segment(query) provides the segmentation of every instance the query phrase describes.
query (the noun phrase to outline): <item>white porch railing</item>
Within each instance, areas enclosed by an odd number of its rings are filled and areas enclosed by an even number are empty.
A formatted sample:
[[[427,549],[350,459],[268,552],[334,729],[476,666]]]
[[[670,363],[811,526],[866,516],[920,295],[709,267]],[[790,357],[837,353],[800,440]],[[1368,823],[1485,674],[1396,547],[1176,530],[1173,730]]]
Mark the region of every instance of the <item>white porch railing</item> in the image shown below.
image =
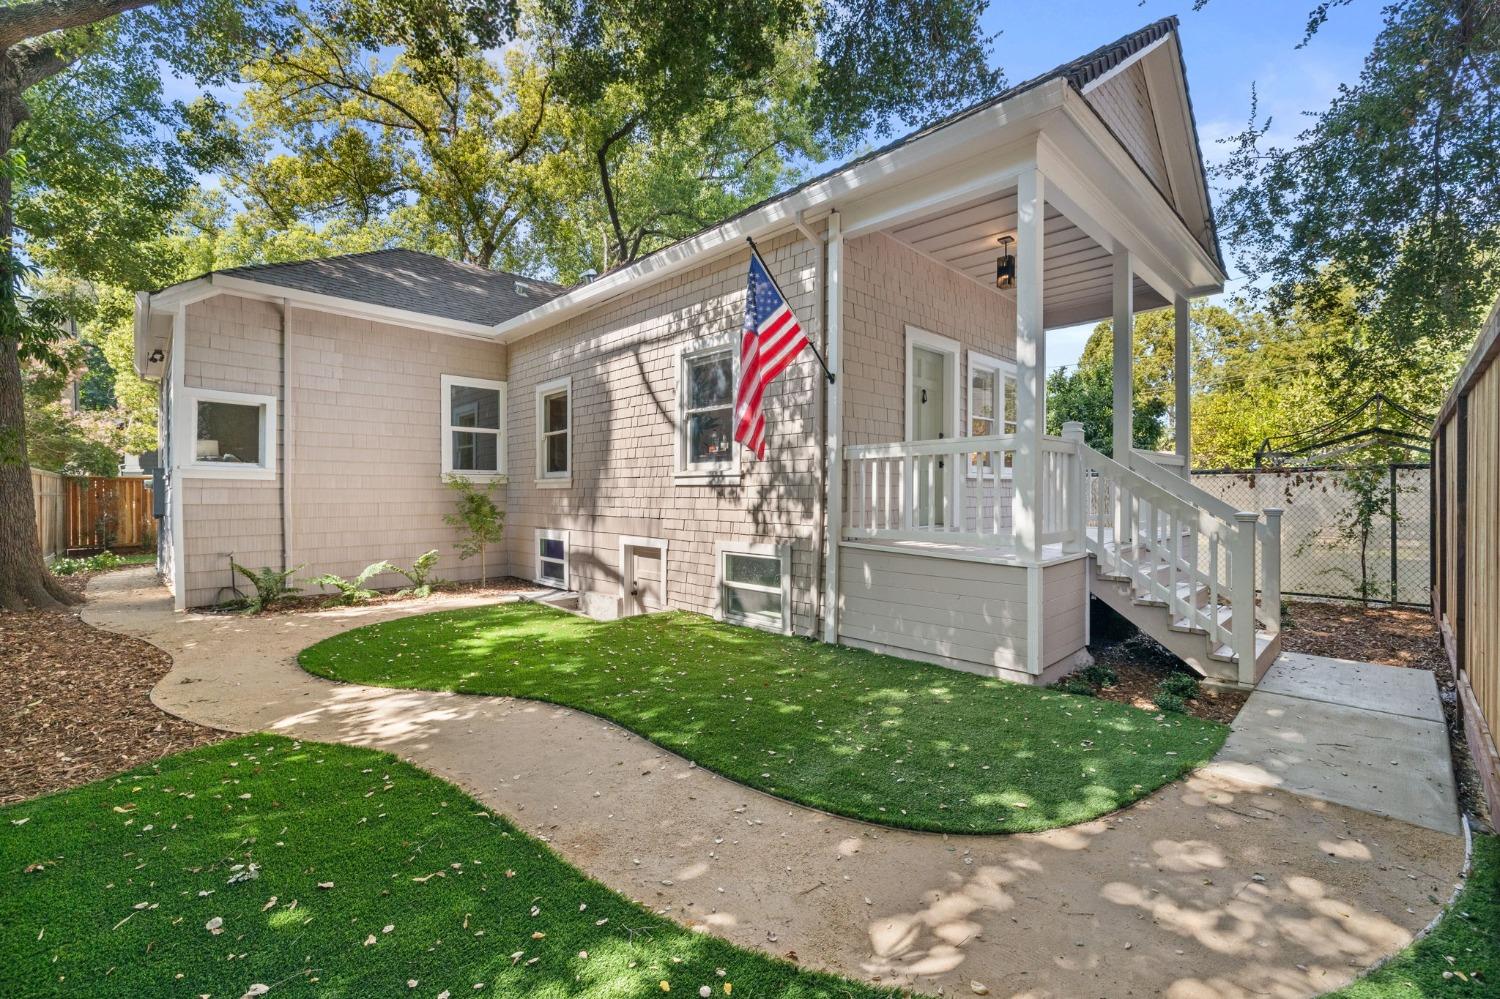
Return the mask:
[[[1241,680],[1254,683],[1257,633],[1274,636],[1280,625],[1280,510],[1241,512],[1193,485],[1160,455],[1137,453],[1124,465],[1083,444],[1079,427],[1075,439],[1042,437],[1039,458],[1039,543],[1056,551],[1093,553],[1103,574],[1129,578],[1139,598],[1166,608],[1176,629],[1203,632],[1219,657],[1238,656]],[[1018,446],[1016,435],[1004,435],[844,447],[844,539],[978,547],[1015,555],[1013,467]]]
[[[1014,551],[1012,469],[1018,442],[1014,434],[845,447],[845,539],[878,539],[974,546]],[[1040,456],[1041,500],[1041,544],[1073,543],[1081,550],[1082,494],[1073,484],[1079,473],[1075,443],[1057,438],[1043,438]]]

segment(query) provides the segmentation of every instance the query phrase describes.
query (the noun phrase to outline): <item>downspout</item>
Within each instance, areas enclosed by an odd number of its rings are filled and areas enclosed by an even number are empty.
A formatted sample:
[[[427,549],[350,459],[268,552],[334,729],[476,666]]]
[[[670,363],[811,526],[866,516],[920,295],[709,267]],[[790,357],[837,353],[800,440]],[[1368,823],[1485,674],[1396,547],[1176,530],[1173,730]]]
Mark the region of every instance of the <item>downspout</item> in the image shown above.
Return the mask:
[[[814,508],[813,512],[815,568],[814,585],[814,636],[818,634],[825,614],[824,585],[827,552],[825,516],[827,484],[826,441],[824,432],[827,385],[825,378],[818,374],[815,380],[813,431],[816,442],[817,486],[814,492]],[[825,238],[809,226],[805,219],[806,212],[800,212],[795,221],[796,227],[814,248],[815,266],[816,319],[819,335],[826,333],[826,287]],[[829,342],[824,334],[822,342],[826,351]]]
[[[280,416],[280,440],[281,454],[278,462],[280,483],[279,497],[281,529],[281,566],[284,573],[291,568],[292,530],[290,513],[291,487],[291,473],[293,454],[293,415],[292,396],[288,380],[289,373],[287,319],[288,302],[286,298],[277,299],[279,310],[280,378],[281,395]]]

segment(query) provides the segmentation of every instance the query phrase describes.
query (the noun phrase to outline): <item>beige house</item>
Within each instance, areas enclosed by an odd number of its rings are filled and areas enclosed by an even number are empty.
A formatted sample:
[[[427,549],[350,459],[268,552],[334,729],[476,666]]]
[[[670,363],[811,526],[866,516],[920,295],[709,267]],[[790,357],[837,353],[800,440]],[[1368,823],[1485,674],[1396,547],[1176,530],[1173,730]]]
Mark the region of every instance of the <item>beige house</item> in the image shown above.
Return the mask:
[[[1278,648],[1277,512],[1234,511],[1188,483],[1188,299],[1221,290],[1224,280],[1174,20],[1166,19],[883,148],[626,267],[571,289],[401,250],[228,270],[137,297],[137,368],[162,382],[162,452],[167,469],[160,567],[181,608],[209,604],[229,579],[228,552],[240,563],[352,574],[379,558],[402,562],[438,546],[445,578],[472,578],[478,565],[455,558],[446,475],[500,482],[508,520],[499,569],[576,594],[580,610],[603,619],[671,607],[1032,683],[1047,682],[1084,660],[1090,593],[1116,607],[1202,672],[1227,683],[1251,684]],[[1131,313],[1174,305],[1178,321],[1176,452],[1107,458],[1082,444],[1081,433],[1045,434],[1046,329],[1117,316],[1116,440],[1129,440]],[[837,376],[831,384],[806,353],[767,392],[768,457],[758,462],[729,438],[750,237]]]

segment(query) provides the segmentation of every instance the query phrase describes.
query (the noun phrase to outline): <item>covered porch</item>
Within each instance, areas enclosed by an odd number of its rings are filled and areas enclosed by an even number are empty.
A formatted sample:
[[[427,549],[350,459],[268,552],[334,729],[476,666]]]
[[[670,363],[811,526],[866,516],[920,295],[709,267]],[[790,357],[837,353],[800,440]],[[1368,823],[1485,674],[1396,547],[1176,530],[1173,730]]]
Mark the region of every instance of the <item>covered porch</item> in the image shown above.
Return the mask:
[[[1089,597],[1097,595],[1214,682],[1252,687],[1279,646],[1279,511],[1238,511],[1191,485],[1191,299],[1221,290],[1224,277],[1206,217],[1198,231],[1079,94],[1069,90],[1032,133],[991,156],[908,183],[879,201],[833,217],[829,245],[830,351],[841,376],[830,391],[830,558],[826,638],[1031,683],[1047,683],[1087,660]],[[1047,330],[1113,319],[1113,440],[1132,440],[1134,315],[1171,306],[1175,315],[1173,450],[1162,453],[1117,448],[1113,458],[1087,446],[1081,424],[1046,434]],[[844,250],[874,232],[926,273],[960,281],[1000,300],[983,322],[1003,326],[994,357],[977,348],[965,314],[909,294],[900,358],[900,425],[863,418],[854,402],[898,387],[860,364],[854,328],[871,325],[845,267]],[[1195,148],[1168,154],[1167,191],[1201,180]]]

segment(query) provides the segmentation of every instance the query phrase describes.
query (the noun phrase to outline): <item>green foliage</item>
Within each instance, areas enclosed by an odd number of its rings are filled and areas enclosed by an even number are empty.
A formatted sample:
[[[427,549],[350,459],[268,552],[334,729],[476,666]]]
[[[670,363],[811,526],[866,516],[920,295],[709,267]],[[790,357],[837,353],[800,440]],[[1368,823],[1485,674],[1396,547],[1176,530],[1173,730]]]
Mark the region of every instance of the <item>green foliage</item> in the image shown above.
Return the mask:
[[[1186,699],[1192,699],[1198,696],[1200,688],[1200,682],[1197,677],[1181,672],[1173,672],[1161,680],[1158,686],[1160,691]]]
[[[706,982],[718,997],[761,999],[900,999],[897,990],[836,978],[684,926],[612,891],[561,860],[554,850],[456,787],[385,752],[254,734],[161,759],[116,777],[0,809],[0,994],[8,996],[255,996],[271,982],[270,996],[485,996],[588,999],[695,998]],[[222,936],[204,929],[214,918],[222,921]]]
[[[1153,697],[1153,703],[1163,712],[1175,714],[1185,714],[1187,709],[1186,700],[1183,696],[1166,690],[1158,690]]]
[[[395,687],[523,697],[564,705],[602,716],[708,769],[775,796],[886,825],[965,833],[1035,830],[1084,821],[1140,798],[1212,757],[1228,732],[1224,726],[1191,717],[1157,721],[1153,714],[1099,699],[1082,700],[1046,690],[843,647],[716,622],[701,615],[671,612],[600,622],[528,601],[415,616],[345,632],[305,649],[299,659],[305,669],[330,679]]]
[[[392,570],[400,574],[408,580],[410,587],[401,592],[422,598],[430,596],[433,585],[440,581],[431,576],[440,557],[438,549],[432,549],[417,557],[409,570],[392,565]]]
[[[1103,664],[1093,663],[1083,669],[1077,674],[1095,689],[1112,687],[1118,684],[1118,676],[1112,668]]]
[[[279,602],[302,591],[291,585],[291,578],[303,569],[302,565],[282,570],[269,567],[253,570],[231,561],[231,569],[251,582],[255,593],[246,598],[245,606],[252,613],[270,610]]]
[[[1076,420],[1083,424],[1086,444],[1113,458],[1113,382],[1110,367],[1091,365],[1071,372],[1060,369],[1051,373],[1047,380],[1048,403],[1047,412],[1048,433],[1060,434],[1064,423]],[[1159,399],[1136,395],[1132,427],[1132,443],[1136,449],[1155,450],[1161,446],[1165,436],[1167,406]]]
[[[94,555],[82,558],[60,557],[51,561],[48,566],[54,575],[67,576],[83,573],[99,572],[127,566],[151,564],[157,559],[154,553],[142,553],[122,555],[106,550]]]
[[[366,602],[375,596],[376,592],[367,586],[369,580],[380,574],[400,571],[388,561],[380,561],[366,566],[357,577],[346,579],[334,573],[325,573],[306,581],[312,585],[335,589],[339,595],[338,603],[345,605],[353,605]]]
[[[502,539],[505,514],[495,501],[493,494],[495,484],[489,481],[479,484],[463,476],[450,476],[446,483],[456,494],[456,512],[443,515],[444,522],[465,532],[460,540],[459,554],[462,561],[474,556],[479,556],[481,568],[481,581],[487,580],[485,554],[488,546],[498,543]]]
[[[1357,81],[1344,87],[1289,144],[1266,145],[1272,122],[1259,117],[1253,94],[1248,127],[1230,140],[1231,154],[1217,174],[1229,189],[1217,204],[1220,232],[1252,289],[1264,286],[1272,312],[1283,317],[1297,307],[1318,318],[1341,310],[1345,291],[1352,288],[1354,309],[1366,320],[1367,349],[1395,361],[1409,348],[1446,354],[1467,344],[1500,288],[1500,168],[1493,151],[1500,146],[1500,16],[1491,5],[1459,0],[1400,0],[1383,9],[1383,25]],[[1315,31],[1322,20],[1314,16],[1308,31]],[[1320,5],[1323,17],[1334,4]]]
[[[1357,546],[1359,554],[1359,579],[1343,570],[1334,570],[1347,576],[1361,599],[1366,604],[1379,595],[1377,583],[1371,581],[1368,560],[1370,540],[1379,519],[1396,517],[1396,495],[1392,487],[1388,469],[1385,465],[1354,468],[1345,473],[1340,487],[1349,495],[1349,503],[1342,511],[1337,523],[1340,538]]]
[[[1081,676],[1077,675],[1070,675],[1051,685],[1050,689],[1072,695],[1092,697],[1096,695],[1098,687]]]

